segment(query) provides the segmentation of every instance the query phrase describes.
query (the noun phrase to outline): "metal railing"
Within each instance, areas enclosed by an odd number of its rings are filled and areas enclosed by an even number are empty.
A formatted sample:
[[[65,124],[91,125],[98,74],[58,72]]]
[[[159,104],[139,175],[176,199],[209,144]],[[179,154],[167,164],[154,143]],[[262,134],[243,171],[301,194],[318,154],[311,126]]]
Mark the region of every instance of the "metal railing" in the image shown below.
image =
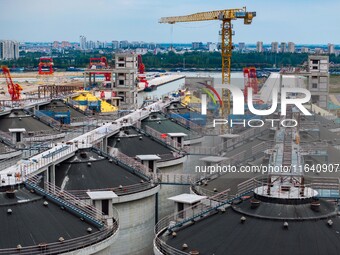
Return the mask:
[[[203,130],[204,131],[202,127],[195,123],[185,118],[178,114],[171,112],[171,118],[173,118],[180,123],[186,127],[188,127],[192,130],[198,133],[202,134]]]
[[[337,191],[340,195],[340,182],[338,178],[328,177],[309,177],[305,179],[304,185],[296,183],[294,185],[295,188],[299,189],[299,195],[301,190],[306,188],[310,188],[316,190],[332,190]],[[268,184],[268,177],[262,176],[257,176],[238,184],[237,188],[237,192],[236,196],[250,191],[262,186],[267,188]],[[284,178],[294,179],[294,175],[281,175],[277,176],[270,177],[272,178],[281,178],[286,179]],[[274,185],[280,188],[288,185],[286,184],[282,184],[278,183]],[[296,193],[294,196],[287,193],[284,197],[287,198],[292,197],[296,197]],[[266,193],[261,193],[264,194]],[[304,196],[299,196],[302,197]]]
[[[29,98],[27,99],[22,99],[18,101],[4,100],[0,100],[0,106],[2,106],[12,108],[22,108],[27,107],[27,106],[36,104],[46,102],[48,102],[52,99],[48,98],[39,98],[41,99],[35,98]]]
[[[55,130],[40,130],[38,131],[29,131],[25,133],[23,133],[23,140],[26,142],[40,141],[49,140],[53,140],[65,137],[65,133],[61,133]]]
[[[175,140],[171,138],[166,134],[163,134],[148,126],[145,127],[145,132],[149,135],[166,144],[177,150],[180,150],[182,147],[182,145]]]
[[[57,186],[53,184],[48,182],[44,182],[44,189],[39,187],[40,178],[37,176],[33,176],[29,175],[26,180],[25,183],[29,188],[33,189],[37,192],[48,197],[57,203],[64,205],[76,213],[79,214],[93,223],[100,227],[104,227],[102,212],[93,206],[86,203],[75,196],[64,190],[62,190]]]
[[[33,174],[37,173],[39,170],[44,169],[51,164],[52,164],[66,156],[70,155],[75,152],[78,148],[74,143],[69,145],[60,145],[40,154],[36,155],[31,161],[27,162],[28,161],[21,162],[7,169],[0,173],[1,182],[0,186],[9,185],[14,185],[25,181],[27,176]]]
[[[199,175],[191,174],[186,174],[166,173],[157,173],[155,174],[151,174],[152,178],[157,182],[161,184],[174,184],[191,185],[195,183],[200,179]]]
[[[10,133],[6,132],[0,130],[0,139],[6,144],[12,147],[16,147],[15,146],[12,140],[12,135]]]
[[[58,121],[54,119],[40,111],[36,110],[34,110],[34,114],[39,120],[48,125],[59,130],[61,127],[61,123]]]
[[[210,147],[194,146],[190,146],[185,145],[183,148],[185,152],[189,153],[187,154],[198,155],[218,155],[218,146],[214,147]]]
[[[222,208],[228,205],[232,201],[228,195],[230,190],[228,189],[209,198],[204,199],[200,202],[184,210],[166,217],[162,219],[156,224],[154,229],[156,237],[155,236],[154,243],[159,251],[166,255],[171,255],[175,254],[182,255],[187,253],[181,251],[169,245],[163,240],[162,235],[167,233],[169,234],[177,228],[182,227],[187,224],[190,224],[196,220],[197,218],[206,217],[216,213],[218,208]]]
[[[124,164],[128,166],[137,171],[148,178],[152,178],[151,173],[149,167],[148,167],[140,162],[132,158],[117,150],[114,155],[111,155],[113,158],[118,160]]]
[[[99,189],[81,190],[70,190],[66,191],[70,194],[71,194],[80,199],[89,199],[89,197],[86,192],[92,191],[90,192],[103,191],[113,191],[116,195],[121,196],[127,195],[131,194],[136,193],[150,189],[155,185],[151,183],[146,181],[136,184],[123,186],[108,188]]]
[[[116,233],[118,229],[118,222],[114,222],[113,226],[97,232],[91,234],[87,234],[81,237],[71,239],[52,243],[44,243],[33,246],[31,246],[12,248],[0,249],[0,254],[7,255],[30,255],[53,254],[59,254],[81,249],[85,248],[100,242],[110,237]]]

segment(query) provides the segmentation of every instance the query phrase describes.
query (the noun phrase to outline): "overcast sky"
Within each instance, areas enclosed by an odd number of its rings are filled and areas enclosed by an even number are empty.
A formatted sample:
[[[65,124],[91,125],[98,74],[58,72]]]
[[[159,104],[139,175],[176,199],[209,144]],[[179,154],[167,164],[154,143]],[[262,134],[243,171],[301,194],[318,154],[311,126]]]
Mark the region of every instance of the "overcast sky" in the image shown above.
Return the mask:
[[[211,41],[215,42],[219,40],[218,33],[219,25],[218,21],[188,23],[180,23],[172,25],[158,23],[159,17],[182,15],[204,11],[243,7],[247,5],[248,11],[257,11],[257,16],[253,21],[253,25],[245,26],[240,20],[234,22],[235,37],[234,42],[254,43],[259,40],[268,43],[275,41],[292,41],[297,43],[316,44],[324,44],[331,43],[340,44],[340,0],[334,0],[228,0],[99,0],[0,0],[0,39],[9,39],[23,41],[51,41],[58,40],[79,41],[79,35],[85,35],[90,40],[110,41],[115,40],[143,41],[148,42],[186,42],[199,41],[206,42]]]

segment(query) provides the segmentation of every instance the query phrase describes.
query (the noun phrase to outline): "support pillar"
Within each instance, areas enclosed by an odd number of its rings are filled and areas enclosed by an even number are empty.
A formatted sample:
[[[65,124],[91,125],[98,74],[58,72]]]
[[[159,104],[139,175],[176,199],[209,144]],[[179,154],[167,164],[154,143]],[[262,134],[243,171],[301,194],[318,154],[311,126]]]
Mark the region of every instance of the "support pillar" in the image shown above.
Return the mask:
[[[55,184],[55,166],[54,164],[48,167],[50,168],[48,168],[49,174],[49,182],[53,184],[54,186]]]
[[[47,188],[46,182],[49,182],[49,168],[47,168],[43,173],[43,185],[44,189],[48,189]]]
[[[101,146],[102,147],[101,150],[106,153],[107,153],[108,149],[107,151],[108,147],[108,140],[107,136],[105,136],[102,141]]]

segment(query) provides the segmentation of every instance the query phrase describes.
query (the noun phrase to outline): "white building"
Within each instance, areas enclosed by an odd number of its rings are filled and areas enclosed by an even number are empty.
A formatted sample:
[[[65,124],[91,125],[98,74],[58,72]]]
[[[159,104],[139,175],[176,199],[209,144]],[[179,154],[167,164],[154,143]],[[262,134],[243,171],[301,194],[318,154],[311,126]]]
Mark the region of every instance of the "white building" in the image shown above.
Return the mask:
[[[328,44],[328,54],[335,54],[335,49],[334,44]]]
[[[279,52],[278,43],[279,42],[272,42],[271,45],[271,52],[274,53],[278,53]]]
[[[309,48],[305,47],[302,47],[301,49],[301,53],[309,53]]]
[[[295,53],[295,43],[291,42],[288,42],[288,52],[291,53]]]
[[[1,41],[0,42],[0,59],[6,59],[4,60],[11,59],[18,59],[19,57],[19,43],[15,41],[7,40],[3,40]]]
[[[86,37],[84,36],[80,36],[80,49],[82,50],[86,50],[87,48],[86,41]]]
[[[112,41],[112,47],[115,51],[115,49],[119,49],[119,41]]]
[[[258,41],[256,45],[256,51],[259,52],[263,52],[263,42],[262,41]]]
[[[238,46],[240,52],[244,52],[242,51],[246,50],[246,46],[244,42],[240,42],[239,44],[239,48]]]
[[[286,42],[281,42],[280,48],[280,52],[282,53],[286,53],[287,51],[287,46]]]
[[[209,52],[213,52],[217,51],[217,44],[216,43],[208,42],[207,44]]]

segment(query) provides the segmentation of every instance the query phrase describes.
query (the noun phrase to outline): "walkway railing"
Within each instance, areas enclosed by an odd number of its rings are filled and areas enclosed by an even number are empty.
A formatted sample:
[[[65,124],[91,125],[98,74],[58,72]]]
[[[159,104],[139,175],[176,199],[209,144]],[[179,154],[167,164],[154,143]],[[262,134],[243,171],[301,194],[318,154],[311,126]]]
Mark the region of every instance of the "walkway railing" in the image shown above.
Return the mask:
[[[10,185],[14,185],[25,181],[28,175],[36,173],[40,170],[45,169],[51,164],[56,162],[66,156],[71,156],[77,149],[77,147],[74,143],[69,145],[61,145],[57,146],[46,152],[37,155],[32,157],[30,161],[21,161],[17,164],[0,172],[1,186]]]
[[[60,188],[50,183],[45,182],[46,188],[45,190],[39,187],[38,182],[40,181],[38,176],[30,176],[25,183],[25,185],[58,204],[88,220],[98,226],[100,230],[92,234],[87,234],[78,238],[66,239],[62,241],[51,243],[44,243],[32,246],[3,249],[0,249],[0,254],[8,255],[15,254],[31,255],[46,254],[58,254],[81,249],[95,244],[101,242],[117,233],[119,227],[118,214],[114,209],[114,215],[112,225],[108,226],[103,223],[102,212],[98,210],[94,207],[82,201],[70,194],[64,191],[61,191]]]
[[[0,139],[6,144],[12,147],[15,147],[14,143],[13,143],[11,134],[6,132],[4,132],[0,130]]]
[[[185,126],[190,128],[192,130],[201,134],[204,132],[203,128],[197,124],[185,118],[178,114],[171,112],[171,118],[173,118],[180,123]]]
[[[107,136],[119,131],[122,127],[126,126],[130,126],[137,123],[140,119],[149,116],[150,112],[153,110],[159,111],[162,107],[168,106],[171,100],[165,100],[161,102],[157,102],[146,107],[142,110],[138,110],[131,114],[127,116],[121,118],[113,122],[104,124],[100,127],[85,134],[79,136],[73,139],[68,141],[69,147],[67,151],[63,151],[59,154],[54,157],[50,158],[42,158],[40,154],[33,157],[28,164],[21,163],[17,166],[10,167],[2,171],[0,176],[1,182],[1,186],[16,184],[24,181],[24,176],[38,170],[59,159],[63,156],[71,155],[73,153],[79,148],[86,147],[86,148],[97,145],[99,143]],[[65,145],[59,145],[44,153],[48,153],[55,154],[54,150],[58,150]],[[18,178],[14,176],[20,176]]]
[[[209,216],[217,212],[219,208],[224,208],[228,206],[236,198],[230,198],[228,194],[230,190],[229,189],[209,198],[204,199],[199,203],[192,206],[184,210],[166,217],[162,219],[156,224],[155,229],[155,238],[154,243],[159,251],[166,255],[179,254],[177,255],[188,254],[168,245],[163,239],[163,235],[169,234],[177,228],[194,222],[198,219]]]
[[[105,225],[103,222],[102,212],[94,207],[86,203],[75,196],[69,193],[64,190],[62,190],[57,186],[53,184],[48,182],[44,182],[44,189],[39,186],[40,178],[37,176],[30,176],[26,179],[25,183],[30,189],[34,189],[37,192],[49,198],[59,204],[63,205],[75,213],[83,217],[99,227],[103,227]]]
[[[17,248],[0,249],[0,254],[7,255],[30,255],[53,254],[58,254],[65,253],[80,249],[85,248],[105,240],[116,233],[118,228],[118,223],[115,222],[113,226],[97,232],[91,234],[87,234],[83,236],[76,238],[71,239],[67,239],[61,242],[47,243],[40,244],[33,246],[29,246]]]
[[[160,141],[165,143],[170,146],[176,149],[181,149],[182,145],[175,140],[170,137],[166,134],[163,134],[148,126],[145,127],[145,132],[149,135],[155,138]]]
[[[116,151],[114,155],[110,155],[114,158],[118,160],[124,164],[128,166],[142,174],[144,176],[151,178],[151,173],[149,167],[148,167],[140,162],[118,151]]]
[[[121,196],[127,195],[131,194],[136,193],[150,189],[155,186],[151,183],[146,181],[137,184],[124,186],[109,188],[98,189],[84,190],[68,190],[68,193],[80,199],[89,199],[89,197],[87,194],[88,191],[94,192],[95,191],[113,191],[116,195]]]
[[[54,128],[59,129],[61,128],[61,126],[60,122],[54,119],[40,111],[36,110],[34,110],[34,115],[39,118],[39,120],[50,126]]]
[[[156,174],[152,174],[152,178],[157,182],[161,184],[170,184],[177,185],[175,184],[182,185],[191,185],[198,181],[199,181],[200,178],[199,175],[190,174],[186,174],[166,173],[158,173]]]

